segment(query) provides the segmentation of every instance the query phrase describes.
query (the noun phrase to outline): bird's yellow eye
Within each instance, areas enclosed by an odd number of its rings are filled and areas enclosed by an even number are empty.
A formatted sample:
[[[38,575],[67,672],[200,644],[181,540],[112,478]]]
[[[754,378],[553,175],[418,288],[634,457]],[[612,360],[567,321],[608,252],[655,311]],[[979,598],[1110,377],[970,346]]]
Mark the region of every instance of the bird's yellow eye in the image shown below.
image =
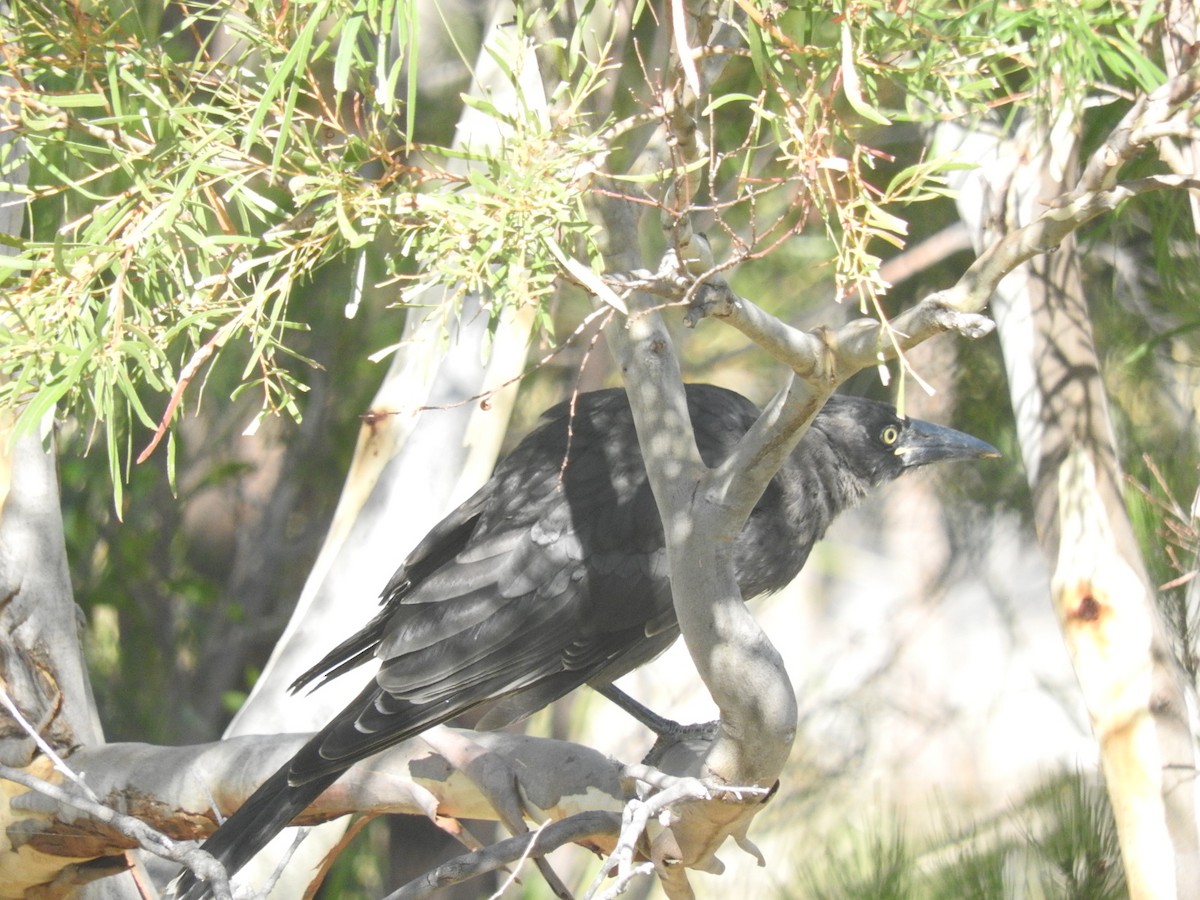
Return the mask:
[[[898,439],[899,435],[899,431],[895,425],[886,425],[879,436],[885,446],[892,446]]]

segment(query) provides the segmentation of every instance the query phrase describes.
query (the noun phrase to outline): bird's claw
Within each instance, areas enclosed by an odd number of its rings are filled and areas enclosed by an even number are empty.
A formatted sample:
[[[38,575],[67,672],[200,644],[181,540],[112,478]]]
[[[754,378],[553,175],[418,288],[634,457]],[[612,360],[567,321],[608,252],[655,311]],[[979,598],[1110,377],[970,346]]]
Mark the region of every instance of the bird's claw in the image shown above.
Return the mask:
[[[645,766],[660,766],[666,757],[681,750],[692,755],[703,756],[715,738],[719,727],[719,720],[688,725],[672,724],[673,728],[657,733],[657,739],[642,761]]]

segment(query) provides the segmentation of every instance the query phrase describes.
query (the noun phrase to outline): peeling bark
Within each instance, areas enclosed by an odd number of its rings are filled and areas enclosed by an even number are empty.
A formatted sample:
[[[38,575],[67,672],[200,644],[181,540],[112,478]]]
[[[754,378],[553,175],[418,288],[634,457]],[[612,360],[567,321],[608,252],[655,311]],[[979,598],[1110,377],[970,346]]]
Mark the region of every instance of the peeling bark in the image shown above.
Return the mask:
[[[159,747],[141,744],[113,744],[80,749],[70,763],[88,775],[88,785],[115,816],[131,816],[175,841],[201,840],[215,829],[219,819],[233,812],[271,771],[294,754],[310,735],[232,737],[213,744],[184,747]],[[0,825],[10,844],[0,848],[0,897],[14,896],[62,876],[124,868],[123,852],[140,844],[118,825],[68,802],[2,779]],[[457,818],[494,819],[497,813],[480,783],[420,739],[413,739],[353,768],[296,820],[301,826],[327,823],[353,813],[373,816],[385,813],[421,814],[441,823]],[[569,743],[510,734],[462,732],[511,775],[511,788],[528,815],[537,821],[560,821],[588,811],[619,812],[627,798],[628,784],[620,764],[595,751]],[[77,796],[43,756],[25,772]],[[611,848],[616,835],[591,843],[601,853]],[[98,858],[101,866],[80,866]]]
[[[1060,552],[1051,588],[1070,655],[1082,688],[1098,742],[1120,837],[1127,881],[1134,897],[1195,897],[1197,871],[1189,858],[1188,839],[1194,840],[1194,829],[1182,828],[1178,796],[1194,797],[1194,759],[1187,743],[1170,739],[1174,724],[1160,707],[1171,702],[1157,687],[1164,661],[1155,660],[1158,640],[1154,619],[1145,614],[1155,603],[1140,572],[1128,563],[1109,524],[1111,516],[1089,453],[1077,444],[1059,470]]]
[[[0,469],[5,479],[0,523],[0,688],[45,745],[66,757],[79,748],[104,744],[87,676],[80,638],[81,624],[67,569],[54,456],[36,433],[13,438],[7,431],[0,443],[5,448]],[[55,844],[42,835],[42,820],[29,818],[17,799],[26,792],[11,782],[0,779],[0,896],[22,896],[25,890],[43,890],[45,896],[61,895],[128,866],[124,859],[91,861],[94,854],[80,853],[92,826],[84,824]],[[27,729],[11,715],[0,712],[0,764],[34,774],[48,775],[54,767]],[[126,876],[90,888],[86,896],[124,897],[137,896],[134,882]],[[131,845],[127,843],[115,849],[120,854]]]

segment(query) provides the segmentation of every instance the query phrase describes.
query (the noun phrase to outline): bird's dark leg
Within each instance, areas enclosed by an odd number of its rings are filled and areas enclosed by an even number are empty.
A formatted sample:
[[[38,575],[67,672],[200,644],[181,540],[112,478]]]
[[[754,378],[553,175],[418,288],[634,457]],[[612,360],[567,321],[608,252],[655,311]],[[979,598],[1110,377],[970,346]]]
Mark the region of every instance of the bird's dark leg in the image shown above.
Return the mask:
[[[657,735],[662,736],[677,733],[685,727],[674,721],[661,716],[642,704],[620,689],[611,684],[595,685],[595,690],[607,699],[635,718],[643,725]]]
[[[612,684],[594,686],[600,694],[621,708],[662,739],[675,739],[710,734],[715,722],[688,725],[683,725],[656,713]]]
[[[683,725],[659,715],[611,684],[595,686],[597,691],[636,719],[657,735],[657,739],[643,760],[644,765],[659,766],[668,754],[677,753],[677,748],[701,758],[716,735],[719,722],[715,721],[690,725]]]

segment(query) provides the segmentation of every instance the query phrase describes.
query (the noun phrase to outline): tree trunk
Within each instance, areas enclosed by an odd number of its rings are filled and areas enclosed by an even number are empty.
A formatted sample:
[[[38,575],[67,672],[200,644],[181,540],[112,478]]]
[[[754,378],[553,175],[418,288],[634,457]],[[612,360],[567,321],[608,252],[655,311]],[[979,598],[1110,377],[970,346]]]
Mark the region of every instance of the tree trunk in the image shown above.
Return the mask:
[[[1195,787],[1194,697],[1178,665],[1123,500],[1118,454],[1082,283],[1075,239],[1069,235],[1057,249],[1023,265],[1002,280],[993,300],[1027,476],[1034,495],[1037,536],[1054,571],[1051,593],[1088,709],[1116,819],[1129,888],[1133,897],[1200,897],[1200,845]],[[981,247],[993,242],[992,226],[1010,232],[1042,214],[1040,202],[1075,187],[1078,158],[1077,122],[1065,112],[1048,133],[1031,126],[1008,140],[978,131],[963,139],[963,149],[980,167],[964,177],[958,205]]]
[[[0,690],[44,741],[63,756],[80,746],[98,745],[104,742],[83,657],[80,636],[83,624],[74,599],[67,565],[54,454],[42,436],[30,434],[14,439],[10,420],[0,424]],[[62,861],[27,847],[17,852],[18,867],[5,870],[5,879],[16,892],[21,884],[38,885],[44,872],[56,873],[62,885],[85,885],[79,896],[90,898],[134,898],[140,895],[134,880],[128,873],[90,883],[113,869],[72,865],[62,870]],[[23,725],[8,710],[0,713],[0,764],[51,775],[47,759]],[[18,142],[16,149],[0,148],[0,159],[6,159],[4,180],[15,185],[26,182],[28,166],[19,130],[0,126],[0,146]],[[17,850],[21,823],[28,825],[37,818],[18,807],[26,790],[6,784],[0,807],[0,823],[19,826],[11,832],[5,829],[11,849]],[[16,191],[0,191],[0,233],[19,238],[24,230],[26,198]],[[0,124],[11,119],[7,103],[0,101]],[[6,74],[0,76],[1,86],[14,87],[16,81]],[[0,243],[0,254],[15,255],[15,248]]]
[[[355,455],[329,532],[288,625],[255,687],[224,736],[319,729],[356,695],[374,672],[370,665],[344,675],[313,692],[289,693],[290,684],[337,643],[376,615],[381,590],[407,553],[446,514],[467,498],[490,476],[507,428],[528,346],[530,319],[526,314],[505,314],[492,335],[479,297],[468,298],[459,317],[447,319],[442,303],[428,293],[422,297],[433,309],[412,308],[386,376],[363,420]],[[528,50],[510,40],[504,26],[513,16],[510,4],[500,2],[477,62],[472,95],[485,96],[498,108],[519,116],[523,109],[546,109],[537,69]],[[343,818],[312,830],[271,894],[283,898],[300,896],[344,833],[348,822]],[[502,139],[497,120],[467,105],[458,125],[458,140],[478,152]],[[239,874],[240,883],[264,885],[295,838],[287,831]],[[519,94],[496,58],[525,73]]]

